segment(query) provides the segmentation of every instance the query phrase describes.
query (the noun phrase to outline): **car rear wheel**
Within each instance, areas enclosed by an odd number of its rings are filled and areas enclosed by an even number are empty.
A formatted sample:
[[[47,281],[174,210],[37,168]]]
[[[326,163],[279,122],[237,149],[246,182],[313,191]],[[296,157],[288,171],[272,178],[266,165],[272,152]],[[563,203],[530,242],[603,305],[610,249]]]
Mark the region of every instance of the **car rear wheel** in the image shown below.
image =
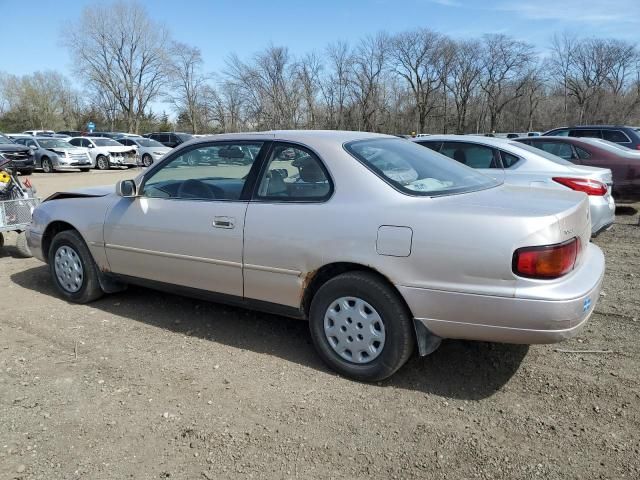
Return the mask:
[[[107,157],[103,155],[99,155],[96,160],[96,168],[100,170],[106,170],[110,168],[110,166],[109,161]]]
[[[41,160],[43,172],[46,173],[52,173],[53,171],[53,166],[51,160],[46,157]]]
[[[148,154],[144,154],[142,158],[142,162],[144,167],[150,167],[153,163],[153,158]]]
[[[59,233],[53,238],[49,252],[49,267],[54,284],[61,295],[68,300],[77,303],[88,303],[101,297],[103,293],[99,283],[97,267],[84,241],[78,232],[70,229]]]
[[[312,300],[309,316],[311,336],[320,355],[331,368],[348,377],[363,381],[378,381],[390,376],[406,363],[413,351],[415,342],[411,315],[399,294],[382,279],[374,274],[366,272],[349,272],[333,278],[320,287]]]

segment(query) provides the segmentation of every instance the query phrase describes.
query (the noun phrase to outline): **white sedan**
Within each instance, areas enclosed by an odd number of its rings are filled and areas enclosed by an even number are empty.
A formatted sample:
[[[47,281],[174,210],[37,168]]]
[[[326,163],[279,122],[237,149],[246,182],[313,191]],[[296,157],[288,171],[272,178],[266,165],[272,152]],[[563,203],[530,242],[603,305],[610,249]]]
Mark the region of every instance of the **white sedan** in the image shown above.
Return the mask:
[[[73,137],[67,141],[72,145],[89,148],[89,153],[96,168],[100,170],[106,170],[114,166],[136,167],[139,163],[139,157],[136,149],[129,146],[125,146],[118,142],[112,139],[104,137]]]

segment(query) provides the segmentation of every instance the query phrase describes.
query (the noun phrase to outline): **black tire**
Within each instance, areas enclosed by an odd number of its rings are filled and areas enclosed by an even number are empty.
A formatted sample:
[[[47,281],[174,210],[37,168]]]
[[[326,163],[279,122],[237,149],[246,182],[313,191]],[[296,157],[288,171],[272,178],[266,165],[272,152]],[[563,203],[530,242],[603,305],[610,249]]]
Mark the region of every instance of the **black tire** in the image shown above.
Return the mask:
[[[48,157],[43,157],[41,161],[43,173],[52,173],[54,172],[53,165],[51,161]]]
[[[1,250],[4,246],[4,236],[1,231],[0,234],[0,248]]]
[[[78,232],[74,230],[66,230],[59,233],[53,238],[48,255],[50,273],[54,284],[56,288],[63,298],[75,303],[89,303],[101,297],[104,293],[100,287],[97,268],[93,259],[84,241]],[[59,248],[64,246],[70,247],[76,252],[83,269],[83,277],[82,284],[78,291],[74,292],[68,291],[60,282],[56,274],[55,267],[55,255]]]
[[[96,168],[99,170],[106,170],[110,169],[110,165],[109,161],[107,157],[103,155],[99,155],[96,160]]]
[[[345,376],[361,381],[378,381],[389,377],[405,364],[410,357],[415,346],[415,335],[412,322],[412,317],[404,302],[397,292],[381,278],[370,272],[348,272],[333,278],[320,287],[312,299],[309,315],[310,333],[315,346],[321,357],[332,369]],[[382,320],[385,331],[385,341],[380,354],[368,363],[355,363],[342,358],[331,346],[324,330],[324,316],[331,304],[341,297],[356,297],[362,299],[374,308]]]
[[[30,258],[33,256],[31,251],[28,245],[26,236],[26,232],[22,232],[18,233],[15,246],[19,256],[23,258]]]
[[[144,154],[142,158],[142,162],[143,166],[148,168],[149,167],[153,164],[153,158],[148,154]]]
[[[83,172],[89,172],[90,170],[90,168],[81,168],[80,171]]]

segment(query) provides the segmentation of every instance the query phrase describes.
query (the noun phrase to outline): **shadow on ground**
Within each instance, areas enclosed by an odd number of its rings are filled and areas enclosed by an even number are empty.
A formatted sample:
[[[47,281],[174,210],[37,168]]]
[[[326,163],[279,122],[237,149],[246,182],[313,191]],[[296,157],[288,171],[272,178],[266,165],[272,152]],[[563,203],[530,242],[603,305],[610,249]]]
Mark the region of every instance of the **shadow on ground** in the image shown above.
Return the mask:
[[[210,341],[277,357],[325,372],[329,371],[314,351],[306,322],[183,297],[132,286],[127,291],[105,297],[91,304],[93,308],[182,334],[205,339]],[[528,351],[528,346],[451,340],[444,342],[436,352],[426,357],[415,356],[398,372],[391,378],[382,382],[382,386],[413,390],[445,397],[473,400],[489,397],[498,391],[517,371]],[[10,279],[21,287],[47,295],[58,296],[49,278],[48,268],[44,265],[13,274]]]

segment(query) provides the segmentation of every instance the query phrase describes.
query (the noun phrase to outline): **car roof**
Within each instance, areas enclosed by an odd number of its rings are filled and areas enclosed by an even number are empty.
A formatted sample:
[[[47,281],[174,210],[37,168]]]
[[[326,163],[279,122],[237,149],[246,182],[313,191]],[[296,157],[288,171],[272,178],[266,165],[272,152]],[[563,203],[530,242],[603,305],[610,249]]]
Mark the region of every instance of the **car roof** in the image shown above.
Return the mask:
[[[288,141],[306,143],[315,143],[328,141],[342,143],[358,140],[376,138],[388,138],[401,141],[403,140],[393,135],[379,134],[375,133],[352,131],[324,130],[272,130],[274,131],[252,132],[218,134],[202,137],[195,138],[188,143],[192,144],[208,142],[214,140],[255,140],[259,139],[281,141]]]
[[[490,137],[478,135],[451,135],[444,134],[440,135],[432,135],[428,137],[410,139],[413,141],[429,142],[436,141],[450,141],[467,142],[488,145],[498,147],[508,145],[511,140],[516,140],[512,138],[509,139],[504,137]]]

